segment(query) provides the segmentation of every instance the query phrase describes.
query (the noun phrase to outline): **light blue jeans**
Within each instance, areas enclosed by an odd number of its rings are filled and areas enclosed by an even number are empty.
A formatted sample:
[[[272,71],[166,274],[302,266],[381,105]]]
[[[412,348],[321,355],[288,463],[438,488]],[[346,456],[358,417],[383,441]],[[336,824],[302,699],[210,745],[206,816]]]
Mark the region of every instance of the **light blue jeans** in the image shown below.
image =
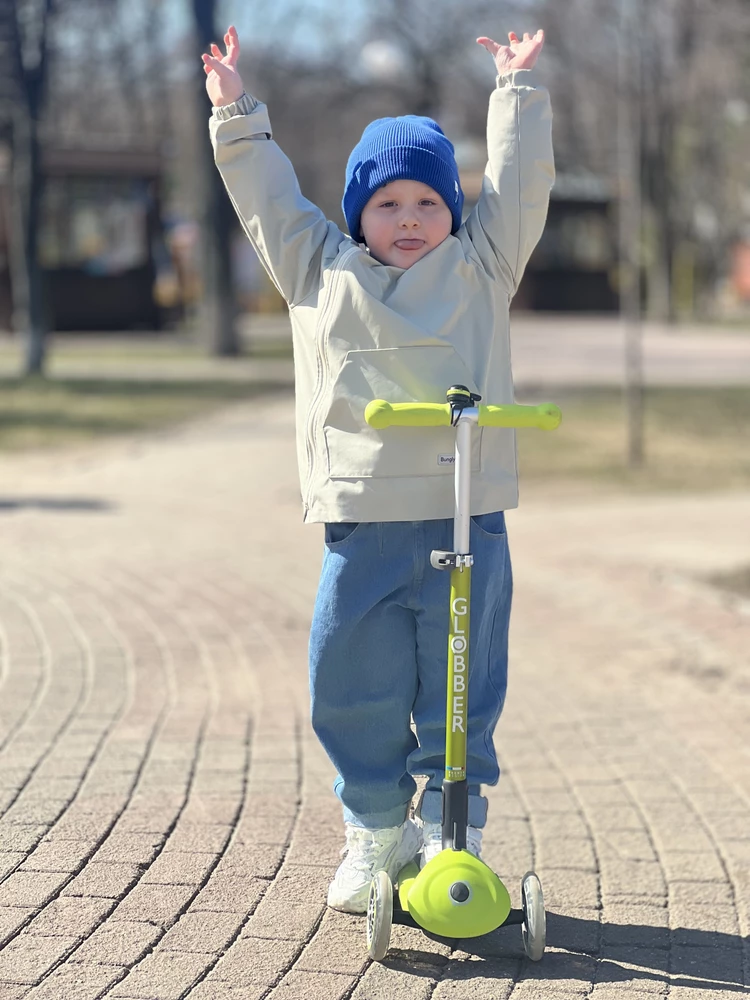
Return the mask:
[[[445,758],[446,676],[450,570],[438,571],[430,566],[431,549],[453,549],[453,519],[427,521],[340,523],[325,525],[325,551],[310,636],[310,679],[313,729],[338,773],[333,787],[344,808],[344,821],[372,829],[396,826],[405,821],[416,786],[412,775],[426,775],[429,779],[418,811],[425,822],[441,821],[441,790]],[[470,826],[485,826],[488,802],[480,793],[480,784],[496,785],[500,774],[492,738],[506,694],[508,630],[512,591],[512,578],[503,511],[472,517],[471,550],[474,556],[471,597],[467,766]],[[417,736],[409,725],[413,716]]]

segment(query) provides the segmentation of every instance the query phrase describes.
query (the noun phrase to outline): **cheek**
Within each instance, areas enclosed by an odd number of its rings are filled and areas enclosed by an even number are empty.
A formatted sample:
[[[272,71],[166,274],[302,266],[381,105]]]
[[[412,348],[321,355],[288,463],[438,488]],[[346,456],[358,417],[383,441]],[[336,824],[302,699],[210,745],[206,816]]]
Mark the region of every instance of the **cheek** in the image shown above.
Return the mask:
[[[433,214],[425,218],[424,222],[425,230],[429,235],[432,242],[440,242],[450,234],[452,227],[452,217],[449,212],[447,216],[442,212],[438,214]]]
[[[387,234],[389,230],[389,224],[387,219],[383,217],[373,216],[366,220],[362,225],[362,230],[366,237],[366,241],[368,244],[377,242]]]

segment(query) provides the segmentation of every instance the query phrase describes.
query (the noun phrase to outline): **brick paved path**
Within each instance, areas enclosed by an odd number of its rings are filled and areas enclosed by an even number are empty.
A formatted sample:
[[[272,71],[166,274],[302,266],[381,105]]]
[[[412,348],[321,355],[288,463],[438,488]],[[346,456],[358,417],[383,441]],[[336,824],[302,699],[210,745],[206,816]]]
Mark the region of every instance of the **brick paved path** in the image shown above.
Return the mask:
[[[393,957],[381,967],[365,961],[363,920],[325,910],[324,894],[341,846],[340,814],[330,788],[332,773],[307,724],[306,637],[321,555],[321,531],[300,525],[289,396],[257,413],[244,406],[185,430],[54,456],[4,460],[0,493],[0,977],[0,1000],[180,999],[439,1000],[638,996],[706,1000],[742,992],[750,980],[750,616],[747,603],[721,595],[704,581],[712,572],[750,561],[747,496],[574,502],[535,493],[509,518],[516,579],[511,690],[497,742],[505,774],[492,796],[486,858],[508,882],[516,906],[521,875],[533,865],[542,877],[549,908],[549,952],[538,966],[524,961],[517,927],[453,949],[408,928],[395,928]]]

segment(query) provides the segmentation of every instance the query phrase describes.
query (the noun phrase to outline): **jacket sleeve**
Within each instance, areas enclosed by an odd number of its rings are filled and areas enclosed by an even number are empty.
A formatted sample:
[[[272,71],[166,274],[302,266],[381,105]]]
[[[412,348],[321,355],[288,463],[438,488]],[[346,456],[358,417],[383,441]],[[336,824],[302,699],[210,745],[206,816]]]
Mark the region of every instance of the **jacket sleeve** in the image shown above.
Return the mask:
[[[274,140],[266,106],[245,93],[235,104],[213,109],[209,125],[215,161],[243,228],[275,285],[289,305],[297,304],[319,286],[326,249],[334,257],[341,241],[346,238],[335,225],[327,220],[319,208],[302,196],[292,164]]]
[[[506,77],[499,77],[489,102],[487,133],[488,159],[479,199],[465,223],[466,231],[484,267],[506,284],[510,295],[515,294],[528,260],[543,231],[546,219],[550,192],[555,178],[551,135],[552,115],[548,90],[533,85],[532,70],[518,70]]]

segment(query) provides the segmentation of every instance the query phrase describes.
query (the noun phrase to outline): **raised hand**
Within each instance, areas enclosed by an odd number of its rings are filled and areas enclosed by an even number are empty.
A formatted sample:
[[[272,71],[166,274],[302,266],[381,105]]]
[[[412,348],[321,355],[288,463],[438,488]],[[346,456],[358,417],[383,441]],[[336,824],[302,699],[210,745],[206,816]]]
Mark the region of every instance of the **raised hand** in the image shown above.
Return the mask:
[[[535,65],[544,43],[544,31],[539,29],[533,37],[529,33],[525,33],[521,41],[514,32],[510,32],[508,36],[510,44],[506,46],[501,45],[489,38],[483,36],[477,39],[477,43],[486,48],[494,58],[498,75],[505,75],[517,69],[531,69]]]
[[[244,86],[236,66],[240,51],[240,47],[237,32],[235,26],[230,26],[224,37],[224,42],[226,46],[226,55],[222,56],[221,49],[215,44],[211,44],[211,54],[203,53],[202,57],[204,70],[206,74],[206,88],[213,105],[218,107],[230,104],[237,100],[242,94],[244,90]]]

